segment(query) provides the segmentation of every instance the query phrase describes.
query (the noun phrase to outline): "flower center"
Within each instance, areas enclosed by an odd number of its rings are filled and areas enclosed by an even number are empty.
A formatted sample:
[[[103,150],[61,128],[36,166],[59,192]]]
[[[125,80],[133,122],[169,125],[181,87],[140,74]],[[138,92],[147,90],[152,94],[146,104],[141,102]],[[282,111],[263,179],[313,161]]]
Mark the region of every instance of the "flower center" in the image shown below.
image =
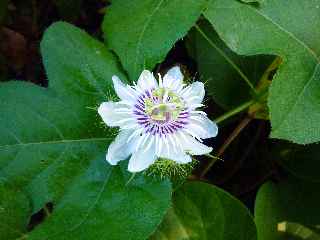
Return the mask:
[[[145,106],[146,106],[145,110],[147,115],[155,122],[159,124],[162,124],[177,120],[181,111],[184,109],[184,104],[181,98],[171,91],[165,88],[159,88],[152,91],[152,96],[145,99]]]
[[[189,112],[185,103],[183,99],[178,95],[174,92],[169,89],[165,88],[158,88],[145,91],[145,93],[141,94],[137,100],[136,104],[134,105],[133,112],[136,118],[138,124],[144,128],[145,132],[149,133],[153,135],[165,136],[173,133],[185,127],[188,122],[189,116]]]

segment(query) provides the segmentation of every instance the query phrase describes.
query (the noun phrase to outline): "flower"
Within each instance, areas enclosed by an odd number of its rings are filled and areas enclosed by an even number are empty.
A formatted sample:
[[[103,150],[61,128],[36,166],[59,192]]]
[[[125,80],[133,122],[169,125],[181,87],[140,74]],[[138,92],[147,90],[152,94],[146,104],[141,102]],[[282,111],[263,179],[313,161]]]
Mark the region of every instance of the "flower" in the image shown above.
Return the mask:
[[[128,171],[133,172],[137,172],[145,170],[159,158],[169,159],[181,164],[188,163],[192,161],[191,155],[202,155],[211,152],[212,148],[202,144],[202,139],[214,137],[218,134],[218,126],[207,117],[206,113],[196,109],[203,106],[202,102],[205,94],[204,84],[200,82],[194,82],[190,85],[183,84],[183,75],[179,67],[175,66],[169,70],[163,79],[159,73],[159,84],[151,72],[147,70],[142,71],[137,83],[133,86],[126,85],[116,76],[112,77],[115,91],[120,99],[120,102],[104,102],[99,106],[98,111],[104,122],[110,127],[120,127],[120,131],[116,138],[110,145],[107,152],[106,159],[111,165],[116,165],[119,161],[127,159],[131,155],[128,166]]]

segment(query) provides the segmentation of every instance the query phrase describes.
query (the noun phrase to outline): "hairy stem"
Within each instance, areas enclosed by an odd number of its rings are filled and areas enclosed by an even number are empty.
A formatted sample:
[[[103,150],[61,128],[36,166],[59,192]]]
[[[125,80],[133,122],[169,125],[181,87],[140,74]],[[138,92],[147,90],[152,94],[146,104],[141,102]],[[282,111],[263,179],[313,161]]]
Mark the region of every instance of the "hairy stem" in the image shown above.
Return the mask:
[[[215,123],[219,123],[239,113],[245,110],[255,103],[255,101],[254,100],[250,100],[229,111],[225,113],[219,117],[215,119],[214,120]]]

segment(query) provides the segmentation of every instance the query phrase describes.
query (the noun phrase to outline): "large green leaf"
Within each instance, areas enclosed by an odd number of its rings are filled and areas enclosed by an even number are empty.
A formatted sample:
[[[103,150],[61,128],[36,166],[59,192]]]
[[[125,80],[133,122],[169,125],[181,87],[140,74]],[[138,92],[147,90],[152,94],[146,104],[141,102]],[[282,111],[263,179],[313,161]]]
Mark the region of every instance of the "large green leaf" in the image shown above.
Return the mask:
[[[208,9],[204,13],[205,17],[211,22],[218,33],[231,49],[239,54],[247,55],[268,54],[280,55],[283,59],[283,63],[274,78],[270,90],[269,101],[270,115],[272,126],[271,137],[286,139],[299,143],[308,143],[315,142],[320,140],[320,67],[319,61],[320,47],[319,41],[320,37],[320,0],[301,1],[297,0],[285,0],[281,1],[273,0],[264,1],[259,8],[233,0],[218,0],[210,2]]]
[[[206,39],[194,28],[190,32],[187,39],[188,47],[190,54],[197,62],[200,77],[207,83],[208,92],[221,107],[228,108],[235,107],[246,101],[251,100],[253,96],[250,91],[250,88],[240,74],[237,68],[249,79],[253,86],[255,86],[262,76],[274,57],[270,56],[241,56],[234,53],[226,46],[213,29],[210,23],[206,21],[202,21],[198,24],[200,28],[210,40],[213,45],[210,44],[207,39]]]
[[[111,5],[108,9],[103,26],[106,41],[109,47],[117,53],[125,69],[129,74],[130,78],[135,81],[143,69],[152,69],[157,63],[161,62],[177,40],[183,37],[199,17],[206,4],[207,0],[162,0],[158,1],[150,0],[113,0]]]
[[[83,104],[87,107],[93,107],[105,100],[115,98],[111,79],[113,75],[119,76],[122,80],[126,80],[125,76],[121,72],[118,67],[118,63],[113,55],[107,50],[103,44],[88,36],[85,32],[66,23],[58,22],[46,30],[44,37],[41,43],[41,51],[49,80],[49,87],[65,98],[72,104],[80,107],[79,112],[85,112],[92,116],[92,111],[89,110],[83,111]]]
[[[21,236],[21,240],[25,236],[24,232],[26,231],[26,226],[29,219],[28,219],[30,212],[30,208],[28,198],[20,191],[12,188],[12,186],[9,186],[0,182],[0,220],[1,218],[0,225],[0,239],[10,240],[13,239],[17,239]]]
[[[283,240],[287,239],[284,234],[277,231],[278,224],[285,221],[288,222],[295,222],[310,227],[314,227],[320,223],[320,211],[319,204],[320,200],[319,183],[305,182],[292,177],[285,181],[278,183],[267,182],[260,189],[257,196],[255,206],[255,220],[258,232],[258,240]]]
[[[144,239],[154,230],[161,220],[169,205],[171,184],[167,181],[158,181],[139,175],[129,185],[125,185],[131,176],[126,171],[126,163],[112,168],[105,160],[105,152],[115,132],[101,125],[96,110],[87,109],[115,95],[110,81],[113,74],[121,75],[114,57],[104,49],[103,45],[82,31],[65,23],[57,23],[49,28],[42,43],[42,51],[49,80],[49,89],[44,89],[30,84],[19,82],[11,82],[0,85],[0,107],[1,111],[0,122],[0,180],[24,191],[31,200],[32,212],[36,212],[49,202],[53,203],[53,212],[46,220],[27,235],[29,239],[89,239],[93,238],[108,239]]]
[[[68,190],[61,201],[56,205],[54,214],[45,222],[39,227],[29,234],[31,240],[55,239],[109,239],[113,240],[124,239],[146,239],[154,230],[161,220],[169,204],[170,199],[169,182],[158,182],[140,175],[128,183],[131,176],[126,169],[126,163],[122,164],[122,168],[106,166],[103,155],[93,162],[86,172],[75,179],[74,183]]]
[[[250,213],[240,202],[229,194],[218,188],[208,184],[197,182],[190,182],[185,184],[174,193],[172,207],[168,212],[164,220],[151,238],[155,240],[169,240],[173,239],[178,240],[204,240],[208,239],[223,240],[252,240],[256,239],[256,231],[254,223]]]

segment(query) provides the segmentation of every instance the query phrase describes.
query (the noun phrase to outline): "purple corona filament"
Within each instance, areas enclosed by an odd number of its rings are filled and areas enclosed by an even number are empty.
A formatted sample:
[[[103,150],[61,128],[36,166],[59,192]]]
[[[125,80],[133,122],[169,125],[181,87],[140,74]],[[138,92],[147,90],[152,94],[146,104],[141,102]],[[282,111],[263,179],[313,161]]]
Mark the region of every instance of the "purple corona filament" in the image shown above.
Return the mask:
[[[145,133],[149,133],[153,135],[159,135],[160,137],[164,136],[165,137],[169,134],[171,134],[183,128],[188,124],[188,120],[190,115],[188,109],[182,109],[176,118],[172,118],[172,113],[168,111],[164,113],[165,120],[156,120],[152,118],[152,115],[153,114],[159,114],[160,110],[156,108],[152,110],[152,113],[151,115],[147,113],[146,101],[149,100],[155,106],[163,101],[158,97],[153,95],[153,90],[148,90],[144,92],[146,93],[140,95],[137,100],[136,104],[134,106],[133,112],[137,121],[140,125],[144,127]],[[171,96],[168,96],[167,101],[171,100]],[[181,98],[180,101],[184,101]]]

